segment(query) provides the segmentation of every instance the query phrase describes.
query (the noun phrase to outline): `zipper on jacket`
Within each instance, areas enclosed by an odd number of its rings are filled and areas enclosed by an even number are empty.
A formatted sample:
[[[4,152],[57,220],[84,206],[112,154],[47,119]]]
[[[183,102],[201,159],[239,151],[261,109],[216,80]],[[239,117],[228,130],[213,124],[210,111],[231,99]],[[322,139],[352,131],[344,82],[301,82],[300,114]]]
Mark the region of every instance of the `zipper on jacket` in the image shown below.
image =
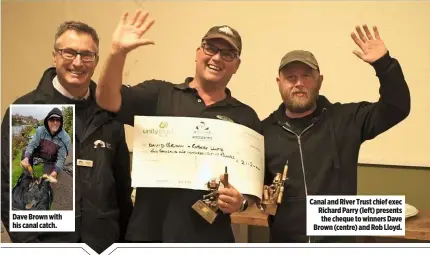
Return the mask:
[[[299,134],[297,134],[293,131],[283,125],[281,125],[283,129],[293,134],[297,137],[298,141],[300,156],[301,161],[302,169],[304,184],[306,200],[307,200],[308,193],[307,186],[305,170],[304,162],[303,158],[303,154],[301,140],[301,136],[315,124],[313,123],[307,127]],[[312,242],[311,241],[311,237],[309,235],[308,239],[308,243]]]
[[[304,184],[306,200],[307,200],[308,193],[306,179],[305,169],[303,157],[303,153],[301,141],[301,136],[308,130],[312,127],[320,120],[322,115],[327,111],[327,108],[323,108],[321,114],[319,118],[315,118],[313,122],[308,126],[299,134],[297,134],[293,131],[284,125],[282,122],[278,121],[278,124],[285,130],[293,134],[297,137],[298,141],[300,156],[302,168]],[[311,243],[311,236],[309,236],[308,239],[308,243]]]

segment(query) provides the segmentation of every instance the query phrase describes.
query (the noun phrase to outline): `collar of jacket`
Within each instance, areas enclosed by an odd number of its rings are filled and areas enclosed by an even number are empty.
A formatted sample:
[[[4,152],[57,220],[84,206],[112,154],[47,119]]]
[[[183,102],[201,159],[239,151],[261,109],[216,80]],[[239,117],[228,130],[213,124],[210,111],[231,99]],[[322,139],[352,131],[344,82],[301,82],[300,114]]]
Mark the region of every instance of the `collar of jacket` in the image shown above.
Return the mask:
[[[311,114],[314,116],[312,121],[313,125],[325,117],[326,119],[331,112],[331,108],[332,104],[327,98],[323,96],[319,96],[317,102],[317,109]],[[271,114],[271,118],[273,122],[273,124],[281,126],[281,127],[287,124],[287,119],[285,113],[285,106],[282,102],[278,109]],[[340,164],[337,145],[336,140],[335,130],[333,125],[332,120],[328,119],[327,124],[329,125],[330,133],[330,138],[332,142],[333,146],[333,151],[335,154],[334,161],[334,165],[336,169],[340,168]]]
[[[55,67],[51,67],[46,69],[42,76],[40,81],[37,87],[34,92],[34,101],[31,103],[38,104],[46,104],[55,103],[55,89],[53,85],[52,81],[57,74]],[[105,122],[109,121],[115,117],[115,114],[104,110],[95,103],[90,116],[92,116],[91,123],[81,139],[83,141],[91,134],[97,130],[99,126],[103,125]],[[89,85],[90,93],[90,98],[95,101],[95,96],[96,84],[91,80]],[[99,116],[96,119],[95,116]]]
[[[56,75],[57,75],[55,67],[51,67],[47,69],[46,69],[43,74],[36,89],[35,90],[36,93],[35,98],[35,102],[33,103],[45,103],[50,102],[54,99],[55,93],[55,89],[52,82]],[[96,85],[91,79],[89,87],[90,91],[90,97],[95,98],[95,93]]]
[[[194,78],[192,77],[187,77],[183,83],[175,85],[174,88],[177,89],[184,91],[193,91],[196,93],[198,92],[193,88],[190,87],[189,84]],[[234,106],[240,106],[241,104],[240,102],[233,97],[231,95],[231,91],[227,88],[225,88],[226,98],[224,99],[226,103],[227,103]]]

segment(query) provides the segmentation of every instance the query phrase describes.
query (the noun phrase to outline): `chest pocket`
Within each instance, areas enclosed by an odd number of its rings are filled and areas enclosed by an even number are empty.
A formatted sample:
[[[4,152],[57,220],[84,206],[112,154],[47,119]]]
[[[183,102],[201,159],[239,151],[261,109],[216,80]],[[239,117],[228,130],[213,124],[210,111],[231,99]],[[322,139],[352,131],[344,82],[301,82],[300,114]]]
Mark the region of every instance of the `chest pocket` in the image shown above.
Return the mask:
[[[84,143],[79,145],[80,147],[79,152],[76,156],[76,162],[81,172],[81,179],[84,181],[99,182],[101,177],[102,179],[105,176],[111,175],[111,171],[113,163],[115,158],[116,144],[109,140],[103,138],[99,136],[94,136],[88,138]],[[82,162],[78,162],[79,159]]]

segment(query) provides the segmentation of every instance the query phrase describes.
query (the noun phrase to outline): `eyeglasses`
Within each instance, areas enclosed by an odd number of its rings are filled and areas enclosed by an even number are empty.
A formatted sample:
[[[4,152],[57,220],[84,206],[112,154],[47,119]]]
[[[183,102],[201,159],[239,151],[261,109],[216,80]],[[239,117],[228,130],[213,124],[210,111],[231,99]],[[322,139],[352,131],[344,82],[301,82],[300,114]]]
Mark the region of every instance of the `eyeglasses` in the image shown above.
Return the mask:
[[[200,46],[202,47],[203,51],[206,55],[213,56],[220,52],[220,55],[222,59],[228,62],[230,62],[237,58],[238,58],[238,54],[235,50],[227,49],[220,49],[212,44],[204,43]]]
[[[76,55],[80,55],[82,61],[86,63],[93,62],[96,60],[97,55],[98,54],[90,51],[84,51],[80,52],[73,49],[67,48],[63,49],[55,49],[56,51],[60,53],[63,58],[67,60],[73,60],[78,56]]]
[[[50,122],[60,122],[62,121],[58,118],[51,118],[47,120]]]

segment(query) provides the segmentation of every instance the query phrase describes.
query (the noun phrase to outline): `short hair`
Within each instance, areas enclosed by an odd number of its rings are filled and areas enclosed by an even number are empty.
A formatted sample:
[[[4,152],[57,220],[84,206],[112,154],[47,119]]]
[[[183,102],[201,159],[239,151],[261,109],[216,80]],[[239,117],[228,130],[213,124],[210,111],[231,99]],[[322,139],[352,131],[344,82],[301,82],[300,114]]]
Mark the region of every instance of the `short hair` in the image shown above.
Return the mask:
[[[98,51],[99,45],[99,39],[96,30],[90,26],[82,22],[76,21],[66,21],[59,26],[55,35],[54,46],[54,48],[57,48],[57,41],[60,36],[67,31],[71,30],[75,31],[79,33],[85,33],[90,35],[96,44]]]

